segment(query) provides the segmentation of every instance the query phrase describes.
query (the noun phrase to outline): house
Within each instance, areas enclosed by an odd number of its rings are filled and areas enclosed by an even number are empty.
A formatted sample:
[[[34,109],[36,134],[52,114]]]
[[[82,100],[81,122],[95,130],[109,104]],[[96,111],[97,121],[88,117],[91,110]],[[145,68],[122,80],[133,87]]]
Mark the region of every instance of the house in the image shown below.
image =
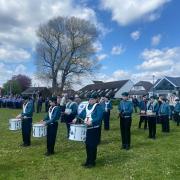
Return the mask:
[[[167,98],[171,96],[173,94],[177,96],[178,97],[180,97],[180,77],[170,77],[166,76],[162,78],[157,80],[153,87],[149,90],[149,94],[150,96],[154,94],[154,95],[161,96],[161,95],[167,97]]]
[[[135,84],[134,85],[129,93],[131,96],[142,97],[144,95],[148,95],[149,90],[152,88],[153,84],[151,82],[145,81],[140,81]]]
[[[77,92],[80,97],[82,98],[86,98],[89,94],[94,93],[96,92],[99,96],[103,96],[107,95],[111,97],[112,98],[121,98],[122,91],[123,92],[129,92],[133,86],[133,82],[130,80],[122,80],[118,81],[108,82],[96,81],[92,81],[95,83],[86,86],[81,89]]]
[[[46,98],[46,97],[51,95],[51,92],[48,88],[44,87],[30,87],[28,88],[20,94],[24,95],[22,96],[27,96],[25,95],[31,96],[35,96],[36,97],[40,95],[44,97],[42,98]]]

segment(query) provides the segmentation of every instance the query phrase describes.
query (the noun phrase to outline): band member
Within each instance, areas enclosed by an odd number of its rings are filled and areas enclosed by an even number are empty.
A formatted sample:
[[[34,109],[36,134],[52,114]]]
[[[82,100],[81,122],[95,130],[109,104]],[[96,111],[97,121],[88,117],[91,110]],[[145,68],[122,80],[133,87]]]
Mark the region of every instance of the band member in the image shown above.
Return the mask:
[[[45,101],[45,112],[48,112],[50,106],[49,101],[49,97],[47,97]]]
[[[60,117],[61,112],[60,108],[57,104],[57,98],[55,97],[51,97],[49,101],[50,105],[49,111],[47,115],[44,119],[43,121],[42,119],[42,123],[47,126],[47,152],[44,154],[47,156],[53,155],[54,153],[54,149],[56,138],[58,126],[58,121]]]
[[[170,131],[169,120],[170,112],[171,114],[169,105],[166,101],[166,99],[167,98],[163,97],[161,98],[160,99],[160,100],[162,103],[159,109],[159,115],[161,120],[162,126],[162,132],[168,132]]]
[[[140,113],[139,128],[141,128],[142,121],[143,123],[144,121],[144,130],[148,129],[147,128],[147,117],[145,116],[147,108],[147,98],[145,94],[142,98],[142,99],[139,104]]]
[[[64,113],[65,123],[66,121],[67,133],[67,138],[69,138],[70,124],[71,122],[72,124],[73,119],[76,117],[77,113],[78,106],[76,102],[74,102],[74,98],[72,95],[69,99],[68,97],[68,103],[66,104],[66,108]]]
[[[107,95],[104,99],[103,103],[101,104],[103,109],[103,114],[104,126],[104,130],[109,130],[110,126],[109,127],[110,119],[110,112],[112,109],[112,102],[111,102],[109,97]]]
[[[42,110],[43,99],[42,96],[39,96],[37,100],[37,113],[40,113]]]
[[[85,145],[86,143],[86,152],[87,156],[86,161],[84,164],[81,164],[85,167],[90,168],[94,166],[95,166],[95,164],[97,153],[97,147],[99,143],[99,129],[100,127],[103,114],[102,108],[97,102],[97,98],[98,98],[96,94],[93,94],[89,96],[89,100],[88,104],[84,110],[80,113],[79,117],[83,119],[84,119],[84,123],[87,125],[86,140]]]
[[[28,97],[24,97],[23,100],[24,98],[23,108],[23,112],[16,117],[17,118],[21,118],[22,120],[22,132],[23,144],[20,146],[26,147],[31,145],[31,134],[32,124],[33,108],[33,104],[32,100]]]
[[[159,110],[158,102],[153,95],[152,97],[151,95],[150,99],[147,104],[147,111],[149,111],[152,113],[148,114],[147,115],[149,130],[149,138],[155,139],[156,137],[156,122],[157,118],[156,120],[158,113],[158,108]]]
[[[139,104],[138,99],[137,100],[136,96],[132,98],[133,108],[134,106],[134,112],[137,113],[137,109]]]
[[[177,126],[179,126],[180,120],[180,102],[178,97],[177,99],[175,99],[176,104],[175,102],[174,113],[174,119],[177,123]]]
[[[129,94],[127,92],[123,92],[125,93],[122,93],[122,100],[121,100],[119,105],[118,107],[120,115],[120,128],[121,132],[122,146],[121,148],[124,149],[129,150],[130,148],[131,138],[130,127],[131,129],[132,116],[131,118],[133,111],[133,105],[131,101],[129,101],[129,96],[128,98]]]

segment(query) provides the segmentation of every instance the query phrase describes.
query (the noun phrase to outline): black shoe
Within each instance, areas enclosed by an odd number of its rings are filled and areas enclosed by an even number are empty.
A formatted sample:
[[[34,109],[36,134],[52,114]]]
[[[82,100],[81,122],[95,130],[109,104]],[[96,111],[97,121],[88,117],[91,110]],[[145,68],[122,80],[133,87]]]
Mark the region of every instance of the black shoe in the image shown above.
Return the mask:
[[[24,143],[19,146],[23,147],[27,147],[31,145],[29,144],[24,144]]]
[[[92,168],[95,167],[95,163],[91,163],[93,164],[88,164],[88,165],[84,167],[88,168]]]
[[[81,166],[85,166],[83,167],[88,166],[88,163],[86,162],[84,163],[82,163]]]
[[[130,146],[128,145],[126,145],[125,149],[128,150],[130,149]]]
[[[50,156],[54,154],[54,152],[47,152],[43,155],[48,156]]]

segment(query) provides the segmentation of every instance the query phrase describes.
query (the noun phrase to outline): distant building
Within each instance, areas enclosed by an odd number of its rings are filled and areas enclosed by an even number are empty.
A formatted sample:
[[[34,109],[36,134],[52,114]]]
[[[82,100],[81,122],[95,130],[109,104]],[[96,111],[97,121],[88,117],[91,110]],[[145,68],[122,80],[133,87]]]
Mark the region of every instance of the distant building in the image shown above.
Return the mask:
[[[112,98],[121,98],[122,91],[123,92],[128,92],[132,89],[133,85],[133,82],[130,80],[119,80],[121,81],[106,82],[98,81],[94,81],[93,80],[94,84],[91,84],[84,87],[77,92],[78,94],[81,98],[86,98],[89,94],[94,93],[96,92],[99,96],[103,96],[107,95],[111,97]]]
[[[158,79],[154,85],[149,91],[149,94],[150,96],[154,94],[155,95],[159,96],[161,95],[166,97],[170,97],[173,94],[179,97],[180,97],[180,77],[168,77],[166,76],[161,79]]]
[[[140,81],[135,84],[134,85],[129,93],[131,96],[142,97],[144,95],[148,95],[149,90],[153,87],[153,84],[151,82],[145,81]]]
[[[63,90],[62,95],[66,94],[68,97],[73,96],[75,96],[76,92],[72,89],[67,89],[69,90]]]
[[[48,97],[46,96],[51,96],[51,92],[48,88],[44,87],[30,87],[28,88],[20,94],[24,95],[23,96],[29,95],[27,96],[32,96],[36,97],[41,96],[44,98]]]

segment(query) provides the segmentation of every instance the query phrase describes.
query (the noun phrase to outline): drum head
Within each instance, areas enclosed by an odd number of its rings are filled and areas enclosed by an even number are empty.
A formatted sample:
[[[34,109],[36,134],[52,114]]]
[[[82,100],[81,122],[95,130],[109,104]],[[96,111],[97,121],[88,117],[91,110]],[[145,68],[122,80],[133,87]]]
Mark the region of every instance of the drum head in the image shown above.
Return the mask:
[[[34,128],[36,125],[38,127],[42,127],[46,125],[38,123],[37,124],[33,124]]]

